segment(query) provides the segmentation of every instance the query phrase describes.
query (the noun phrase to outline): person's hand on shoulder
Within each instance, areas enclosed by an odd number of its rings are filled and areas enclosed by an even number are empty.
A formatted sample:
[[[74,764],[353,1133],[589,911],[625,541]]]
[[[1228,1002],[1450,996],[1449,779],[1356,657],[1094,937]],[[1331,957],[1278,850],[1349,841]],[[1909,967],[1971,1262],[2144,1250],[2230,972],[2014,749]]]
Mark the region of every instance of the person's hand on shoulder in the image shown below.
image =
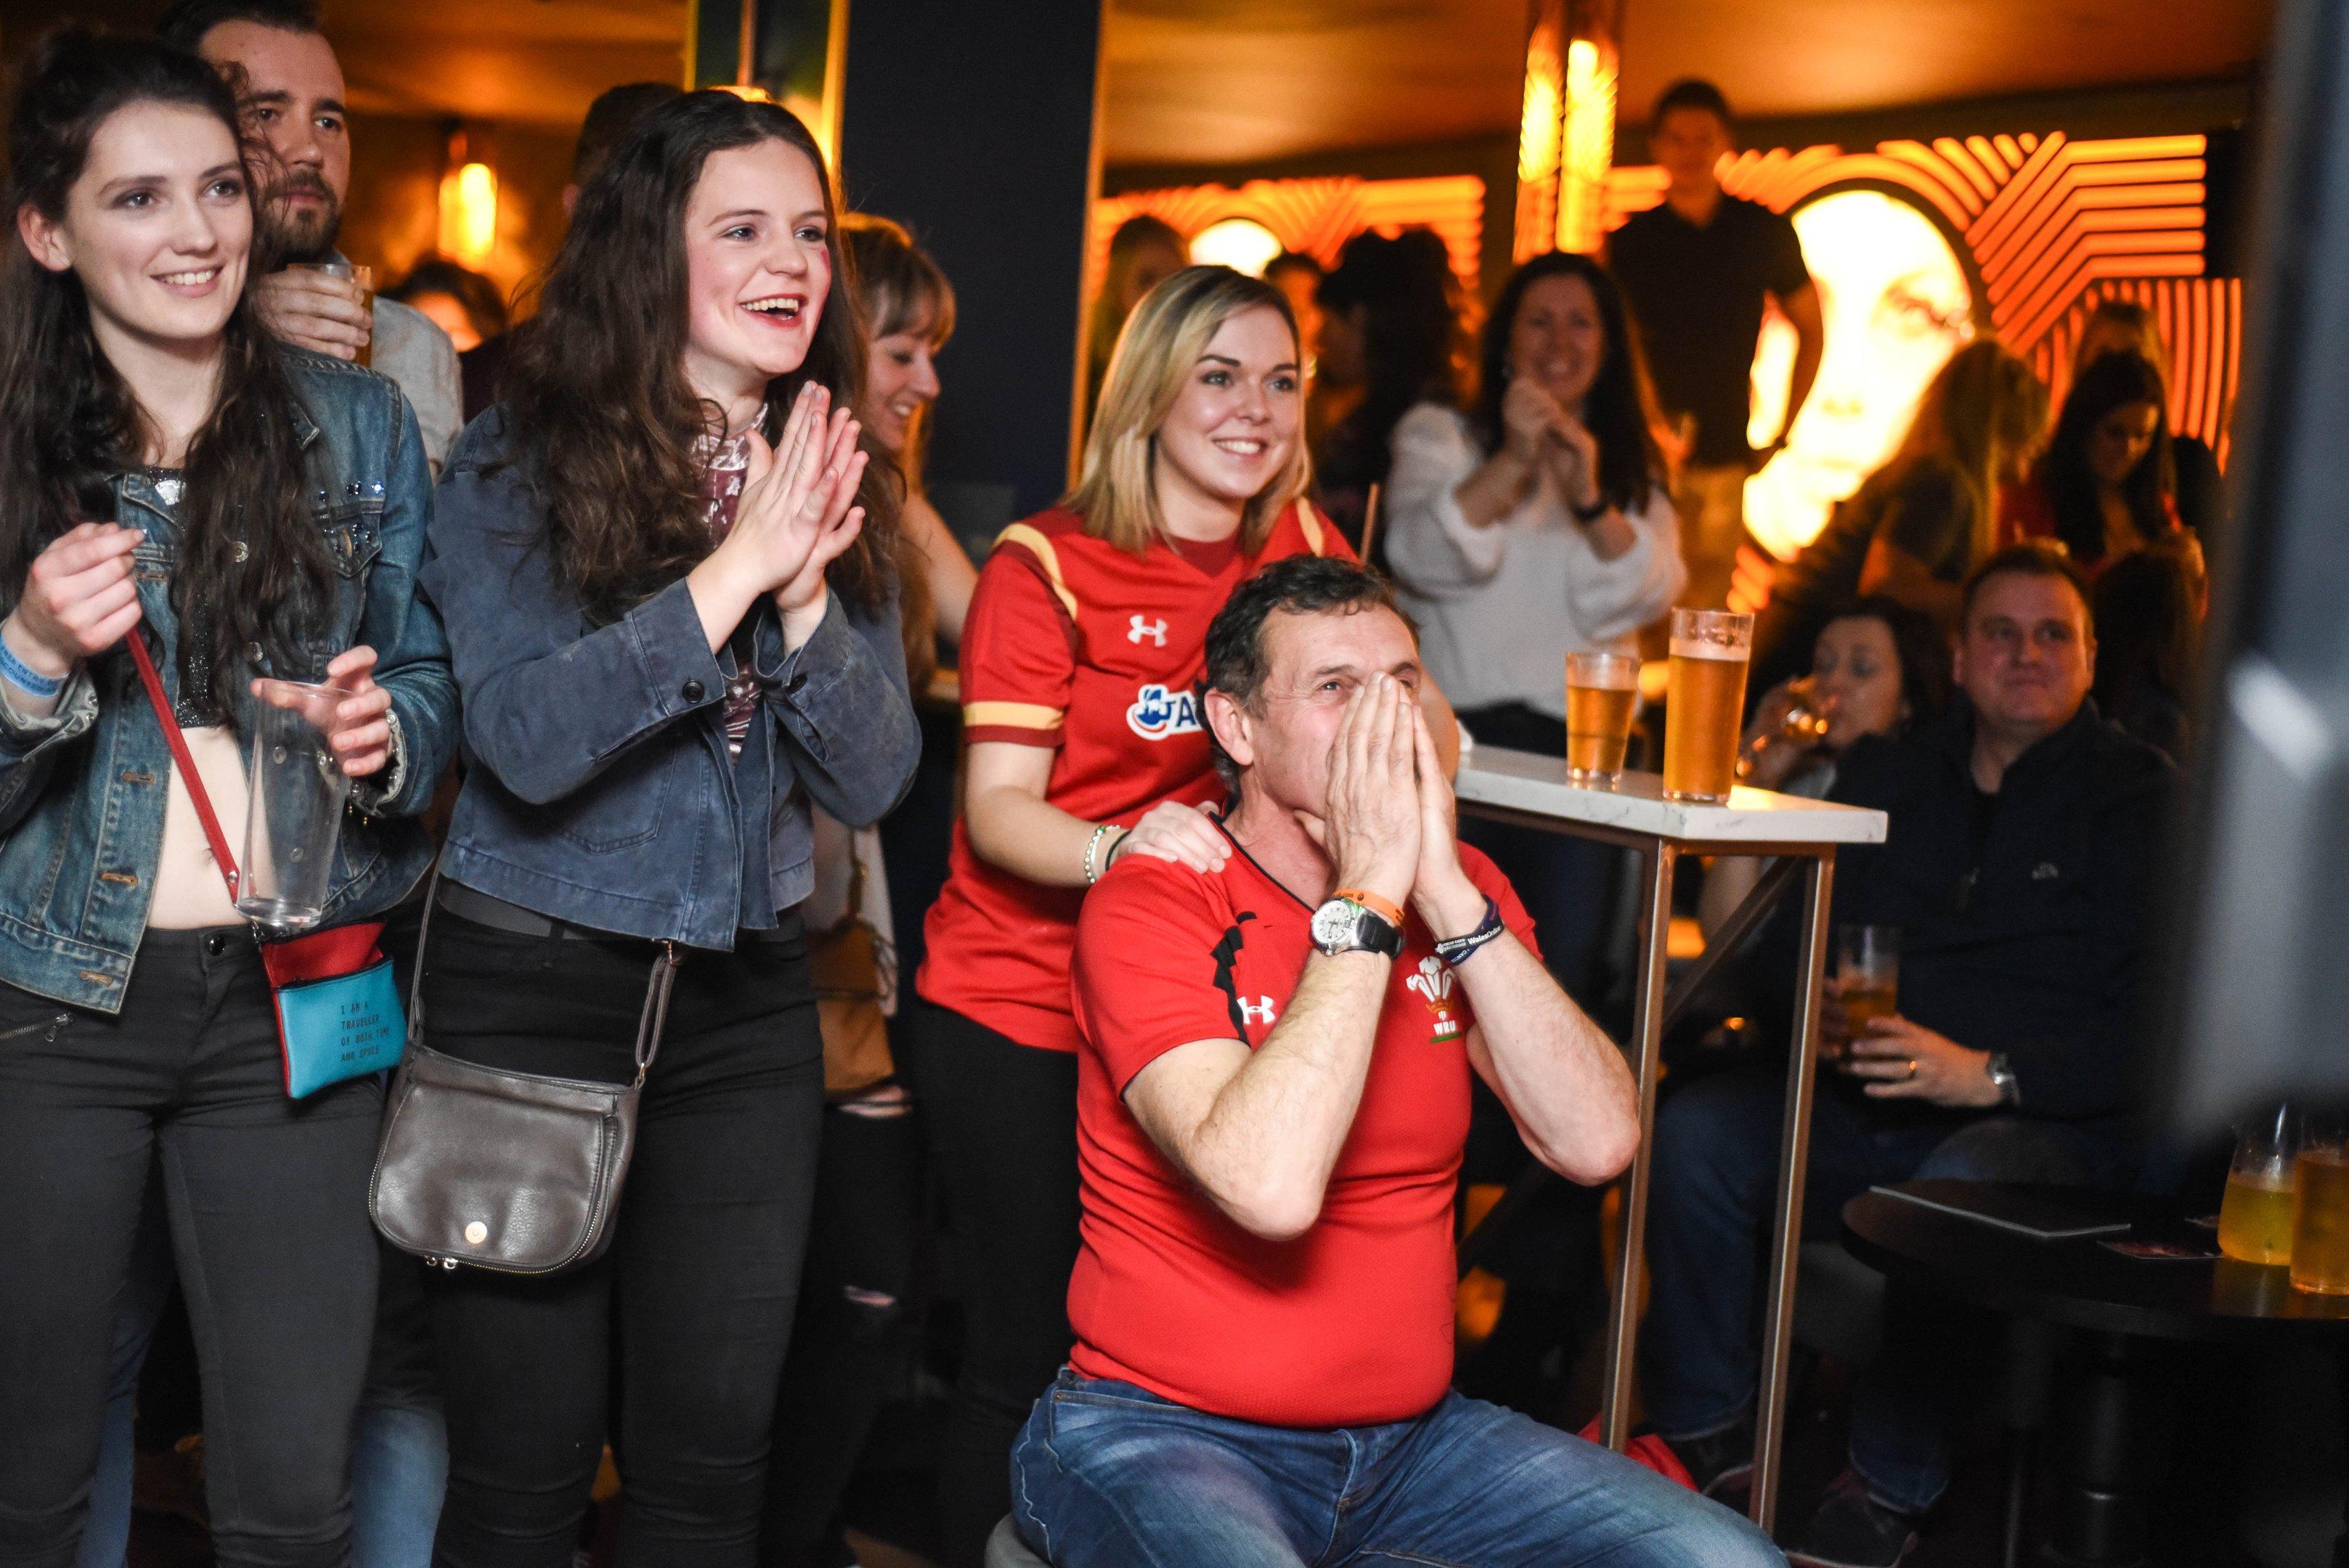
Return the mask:
[[[1230,841],[1202,808],[1169,800],[1156,804],[1114,842],[1104,861],[1104,870],[1130,852],[1164,860],[1211,876],[1221,871],[1229,856]]]

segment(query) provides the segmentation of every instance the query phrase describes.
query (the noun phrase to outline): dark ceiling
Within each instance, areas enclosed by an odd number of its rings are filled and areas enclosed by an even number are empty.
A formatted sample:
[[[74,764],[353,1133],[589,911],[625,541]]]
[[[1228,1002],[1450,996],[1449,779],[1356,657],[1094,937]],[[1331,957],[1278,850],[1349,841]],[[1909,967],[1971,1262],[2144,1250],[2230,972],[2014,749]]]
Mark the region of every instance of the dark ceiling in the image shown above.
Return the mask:
[[[1526,9],[1522,0],[1106,0],[1104,160],[1111,164],[1228,164],[1512,132],[1518,115]],[[1826,114],[1899,104],[2117,84],[2241,77],[2265,46],[2271,0],[1622,0],[1623,101],[1634,117],[1671,77],[1711,76],[1747,116]],[[441,114],[549,125],[574,125],[595,92],[622,80],[679,77],[686,0],[325,0],[358,107],[378,112]],[[138,25],[160,9],[160,0],[0,0],[0,37],[11,44],[66,15]],[[1002,0],[850,0],[852,48],[857,6],[1006,3]]]

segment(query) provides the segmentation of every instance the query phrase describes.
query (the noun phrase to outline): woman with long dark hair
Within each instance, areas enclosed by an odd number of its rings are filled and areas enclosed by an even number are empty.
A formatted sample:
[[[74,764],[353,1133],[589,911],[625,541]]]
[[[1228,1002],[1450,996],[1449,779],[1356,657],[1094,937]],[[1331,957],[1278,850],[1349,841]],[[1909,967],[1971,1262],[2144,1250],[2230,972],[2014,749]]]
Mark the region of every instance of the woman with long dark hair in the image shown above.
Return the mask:
[[[1425,665],[1457,707],[1461,723],[1479,742],[1561,757],[1566,753],[1564,656],[1578,650],[1631,649],[1637,630],[1664,614],[1687,582],[1669,487],[1650,424],[1644,377],[1618,285],[1599,262],[1573,253],[1550,253],[1523,264],[1501,288],[1482,337],[1476,400],[1466,413],[1434,399],[1413,407],[1395,428],[1382,538],[1403,602],[1419,624]],[[1598,898],[1588,880],[1603,862],[1569,840],[1478,825],[1468,831],[1526,891],[1547,958],[1572,988],[1594,937]]]
[[[1465,341],[1447,252],[1439,235],[1416,228],[1391,237],[1367,232],[1354,236],[1341,251],[1338,266],[1320,280],[1314,295],[1322,315],[1317,352],[1317,412],[1331,421],[1312,430],[1316,498],[1350,542],[1359,545],[1368,526],[1379,530],[1369,515],[1371,489],[1387,481],[1396,424],[1415,406],[1426,401],[1449,402],[1457,392]]]
[[[2181,530],[2108,564],[2094,583],[2093,609],[2096,640],[2093,696],[2103,717],[2185,765],[2193,735],[2190,704],[2207,613],[2208,580],[2200,541],[2189,531]]]
[[[349,690],[326,724],[357,809],[343,824],[325,912],[328,926],[379,916],[419,882],[431,851],[416,821],[455,740],[455,699],[439,622],[414,596],[430,493],[415,415],[380,377],[272,340],[254,315],[254,181],[240,151],[236,103],[211,66],[164,46],[64,32],[42,43],[26,65],[9,123],[9,191],[17,238],[0,280],[0,1563],[71,1562],[96,1460],[116,1320],[153,1165],[193,1325],[204,1391],[212,1542],[223,1563],[332,1564],[348,1561],[350,1439],[376,1315],[377,1250],[365,1209],[382,1097],[371,1076],[290,1099],[269,982],[124,642],[143,638],[227,842],[238,844],[248,805],[242,751],[260,707],[254,676],[326,682]]]
[[[2079,371],[2066,395],[2053,434],[2027,480],[2009,492],[2011,526],[2023,537],[2051,537],[2062,542],[2074,559],[2092,577],[2108,562],[2182,527],[2176,505],[2166,387],[2157,366],[2134,352],[2104,354]]]
[[[443,478],[425,586],[450,620],[470,765],[453,818],[422,963],[423,1026],[434,1050],[501,1069],[627,1083],[650,982],[666,967],[674,978],[609,1253],[547,1278],[443,1271],[432,1287],[450,1418],[450,1478],[435,1556],[450,1564],[568,1564],[615,1407],[624,1491],[623,1560],[748,1563],[755,1553],[769,1429],[805,1243],[823,1086],[816,1010],[797,906],[812,888],[810,802],[853,826],[884,815],[910,779],[918,748],[896,623],[895,473],[857,446],[864,345],[846,283],[830,176],[806,128],[781,108],[711,90],[683,96],[641,119],[587,184],[510,366],[505,398],[470,428]]]

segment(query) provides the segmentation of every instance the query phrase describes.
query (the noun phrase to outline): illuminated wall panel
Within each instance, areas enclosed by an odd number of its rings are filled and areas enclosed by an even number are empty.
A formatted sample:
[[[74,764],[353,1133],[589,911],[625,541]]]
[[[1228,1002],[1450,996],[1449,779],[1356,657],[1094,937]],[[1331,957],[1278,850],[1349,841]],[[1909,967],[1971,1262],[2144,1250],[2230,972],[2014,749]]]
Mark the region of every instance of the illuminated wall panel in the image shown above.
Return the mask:
[[[2081,140],[2053,134],[1885,142],[1871,152],[1849,153],[1830,146],[1743,152],[1725,161],[1721,175],[1728,191],[1784,211],[1829,186],[1871,182],[1895,187],[1933,209],[1962,240],[1982,284],[1990,325],[2008,346],[2049,372],[2067,359],[2080,321],[2100,294],[2119,294],[2144,300],[2160,313],[2175,365],[2174,410],[2179,429],[2218,444],[2232,407],[2241,315],[2239,280],[2204,279],[2206,138],[2200,135]],[[1609,229],[1662,201],[1666,180],[1661,168],[1619,167],[1609,175]]]
[[[1785,212],[1833,190],[1873,189],[1899,196],[1939,222],[1980,292],[1978,319],[2033,366],[2060,400],[2068,384],[2070,357],[2085,318],[2098,298],[2121,294],[2154,309],[2172,354],[2171,417],[2175,429],[2207,440],[2224,463],[2240,367],[2241,304],[2240,279],[2205,276],[2207,140],[2201,134],[2079,140],[2051,133],[1888,141],[1864,152],[1826,146],[1743,151],[1723,162],[1722,181],[1728,191]],[[1664,171],[1649,166],[1614,169],[1607,180],[1608,228],[1663,201]],[[1807,540],[1806,531],[1777,539],[1757,523],[1756,532],[1783,555]],[[1783,386],[1757,387],[1757,424],[1771,399],[1783,406]],[[1766,500],[1768,469],[1749,487],[1749,501]],[[1814,272],[1831,273],[1837,259],[1815,255]],[[1766,372],[1774,357],[1767,328],[1759,361]]]
[[[1236,218],[1257,222],[1276,235],[1286,249],[1311,255],[1326,267],[1334,266],[1345,241],[1365,229],[1390,236],[1407,227],[1431,228],[1444,241],[1454,273],[1470,298],[1478,289],[1485,191],[1483,180],[1468,174],[1423,178],[1367,181],[1350,177],[1254,181],[1236,189],[1217,184],[1136,191],[1096,201],[1090,227],[1086,274],[1086,297],[1096,292],[1106,265],[1109,240],[1120,224],[1136,213],[1151,213],[1167,222],[1189,240],[1215,223]]]

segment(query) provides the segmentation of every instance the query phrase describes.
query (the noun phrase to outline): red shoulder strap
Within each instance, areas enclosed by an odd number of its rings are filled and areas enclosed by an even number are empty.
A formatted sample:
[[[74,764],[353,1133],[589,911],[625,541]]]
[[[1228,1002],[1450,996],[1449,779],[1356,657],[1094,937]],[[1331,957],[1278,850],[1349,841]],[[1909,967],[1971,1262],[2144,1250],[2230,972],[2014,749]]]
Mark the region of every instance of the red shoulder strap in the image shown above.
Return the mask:
[[[237,898],[239,879],[237,867],[156,669],[139,630],[135,628],[125,639],[182,780],[187,788],[215,861],[226,882],[232,903]]]

